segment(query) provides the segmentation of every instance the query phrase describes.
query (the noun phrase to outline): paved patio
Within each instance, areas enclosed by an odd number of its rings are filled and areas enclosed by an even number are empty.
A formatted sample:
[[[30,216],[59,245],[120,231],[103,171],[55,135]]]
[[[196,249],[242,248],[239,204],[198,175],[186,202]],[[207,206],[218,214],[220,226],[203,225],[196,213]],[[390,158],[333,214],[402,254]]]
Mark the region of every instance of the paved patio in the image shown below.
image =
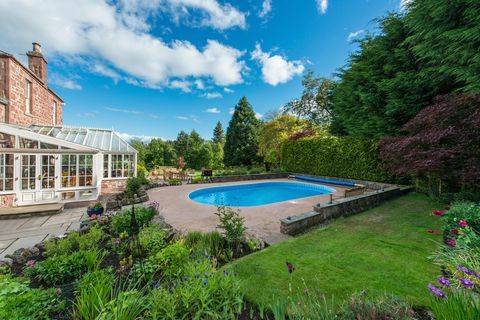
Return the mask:
[[[32,217],[4,220],[0,220],[0,259],[20,248],[30,247],[42,241],[52,235],[57,236],[65,233],[66,231],[79,229],[81,218],[86,213],[86,208],[78,208],[66,209],[61,213],[56,215]]]
[[[149,196],[151,201],[158,201],[160,204],[160,212],[165,218],[167,223],[171,224],[175,228],[184,231],[198,230],[199,231],[213,231],[218,223],[218,217],[214,215],[216,208],[211,205],[201,204],[193,201],[188,198],[188,194],[193,191],[198,189],[216,186],[240,184],[247,184],[272,181],[292,181],[287,179],[278,179],[274,180],[262,180],[222,183],[200,184],[194,184],[171,187],[165,187],[148,190]],[[244,207],[240,208],[240,214],[246,218],[246,225],[248,228],[248,232],[265,240],[269,243],[276,243],[289,237],[280,233],[280,219],[288,216],[310,211],[312,211],[312,206],[318,203],[329,201],[330,195],[322,195],[311,197],[298,199],[266,205],[253,207]],[[343,197],[345,188],[336,186],[329,186],[337,191],[334,197]]]

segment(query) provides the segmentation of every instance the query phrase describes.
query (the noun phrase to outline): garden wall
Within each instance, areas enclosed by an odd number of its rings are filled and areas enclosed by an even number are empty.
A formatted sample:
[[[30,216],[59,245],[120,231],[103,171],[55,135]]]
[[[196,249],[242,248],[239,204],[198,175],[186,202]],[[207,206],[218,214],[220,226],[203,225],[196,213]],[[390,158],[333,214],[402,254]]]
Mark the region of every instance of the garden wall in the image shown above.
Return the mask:
[[[254,180],[275,179],[287,178],[289,174],[287,173],[267,173],[265,174],[257,174],[243,175],[221,176],[216,176],[212,177],[212,182],[217,183],[228,182],[243,181]]]
[[[361,212],[378,205],[388,199],[401,195],[410,191],[410,187],[389,186],[390,187],[365,194],[346,198],[336,199],[332,204],[324,203],[314,206],[314,211],[308,212],[302,214],[281,219],[280,231],[285,234],[294,235],[302,233],[316,226],[328,223],[332,220],[342,217],[346,217]]]
[[[376,140],[369,140],[350,137],[326,137],[322,138],[289,141],[285,142],[282,147],[282,156],[281,165],[283,170],[290,172],[300,172],[313,175],[337,177],[374,181],[388,181],[389,177],[384,168],[381,161],[378,156],[378,144]]]

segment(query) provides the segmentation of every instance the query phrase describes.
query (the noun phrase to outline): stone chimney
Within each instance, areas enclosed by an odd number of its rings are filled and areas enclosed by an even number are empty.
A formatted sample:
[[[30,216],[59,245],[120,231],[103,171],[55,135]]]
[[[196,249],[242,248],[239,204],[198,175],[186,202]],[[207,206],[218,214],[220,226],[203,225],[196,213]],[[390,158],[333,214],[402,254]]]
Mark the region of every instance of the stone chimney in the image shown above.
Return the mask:
[[[47,80],[47,62],[43,56],[42,52],[41,51],[41,45],[38,43],[34,42],[33,44],[32,42],[33,47],[32,51],[27,52],[28,60],[28,65],[29,69],[33,72],[46,84]]]

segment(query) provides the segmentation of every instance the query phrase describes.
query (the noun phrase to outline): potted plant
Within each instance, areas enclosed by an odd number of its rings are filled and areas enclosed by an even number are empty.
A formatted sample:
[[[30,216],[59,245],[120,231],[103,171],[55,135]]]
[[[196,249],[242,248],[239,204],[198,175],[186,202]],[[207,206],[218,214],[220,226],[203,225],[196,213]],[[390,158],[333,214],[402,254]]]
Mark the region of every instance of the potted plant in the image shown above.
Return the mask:
[[[96,202],[94,205],[90,205],[87,209],[87,213],[90,218],[93,215],[100,215],[104,212],[104,208],[102,204],[100,202]]]

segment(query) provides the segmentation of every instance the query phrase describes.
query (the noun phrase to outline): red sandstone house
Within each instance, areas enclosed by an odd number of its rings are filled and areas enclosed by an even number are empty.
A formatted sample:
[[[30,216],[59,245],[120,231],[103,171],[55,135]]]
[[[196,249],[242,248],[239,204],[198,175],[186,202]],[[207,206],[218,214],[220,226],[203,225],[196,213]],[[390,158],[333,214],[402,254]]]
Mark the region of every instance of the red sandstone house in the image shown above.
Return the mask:
[[[122,191],[128,178],[136,175],[137,151],[112,130],[63,126],[62,119],[63,100],[47,86],[47,62],[41,53],[41,46],[37,43],[33,43],[33,50],[28,52],[28,67],[24,66],[16,57],[0,50],[0,207],[7,207],[48,203],[61,203],[96,200],[100,194],[114,193]]]

